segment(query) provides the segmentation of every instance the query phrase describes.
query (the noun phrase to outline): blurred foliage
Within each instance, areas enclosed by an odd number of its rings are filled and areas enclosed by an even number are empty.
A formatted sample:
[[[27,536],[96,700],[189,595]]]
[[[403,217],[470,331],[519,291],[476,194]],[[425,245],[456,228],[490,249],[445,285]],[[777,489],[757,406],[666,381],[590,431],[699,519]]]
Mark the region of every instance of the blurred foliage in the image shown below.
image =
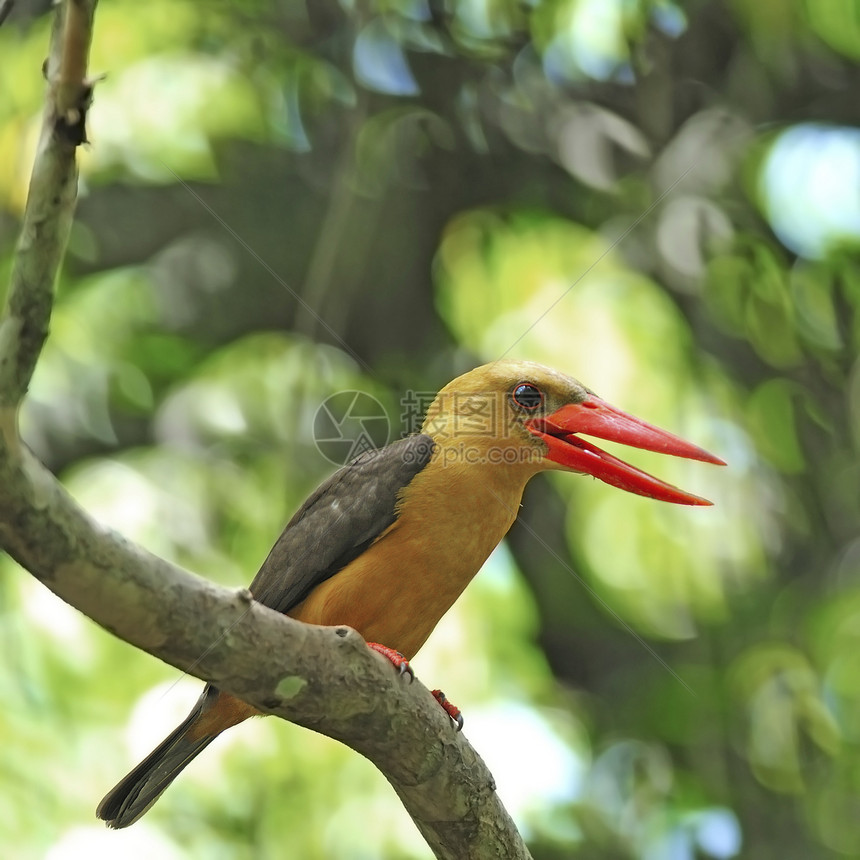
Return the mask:
[[[465,708],[469,738],[487,760],[537,859],[852,858],[860,855],[860,492],[860,131],[860,20],[854,0],[624,0],[401,0],[208,3],[115,0],[100,5],[91,66],[108,77],[98,85],[81,176],[81,198],[48,342],[21,422],[28,442],[96,517],[149,548],[223,584],[246,585],[290,513],[332,468],[313,444],[314,417],[326,396],[345,390],[367,391],[384,405],[396,435],[411,403],[477,363],[507,354],[543,361],[578,376],[608,399],[716,451],[731,464],[726,471],[625,453],[625,457],[717,502],[711,510],[665,507],[581,478],[558,474],[529,485],[520,521],[414,663],[419,674]],[[15,858],[420,858],[429,853],[384,780],[368,763],[332,742],[273,720],[248,723],[215,743],[134,829],[108,833],[92,817],[102,793],[184,715],[200,686],[98,629],[1,558],[0,846]],[[0,32],[0,275],[9,271],[38,128],[48,24],[40,3],[20,3]]]

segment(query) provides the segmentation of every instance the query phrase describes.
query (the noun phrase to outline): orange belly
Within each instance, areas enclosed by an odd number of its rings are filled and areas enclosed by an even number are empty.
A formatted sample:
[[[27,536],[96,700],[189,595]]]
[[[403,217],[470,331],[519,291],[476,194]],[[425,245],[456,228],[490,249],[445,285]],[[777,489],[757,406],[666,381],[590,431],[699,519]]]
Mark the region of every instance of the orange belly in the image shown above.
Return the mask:
[[[396,561],[386,553],[373,552],[372,548],[336,575],[319,586],[300,604],[287,614],[306,623],[325,625],[346,625],[355,629],[368,641],[386,645],[402,653],[407,659],[411,659],[423,644],[441,618],[469,581],[469,576],[457,587],[446,589],[429,587],[433,580],[433,572],[420,565],[410,564],[400,555]],[[384,546],[382,541],[374,546]]]
[[[300,620],[319,625],[347,625],[355,629],[368,641],[377,642],[400,651],[408,660],[412,658],[512,525],[518,510],[523,484],[499,487],[472,481],[467,487],[456,487],[457,473],[428,470],[415,478],[405,494],[398,521],[365,552],[332,577],[315,588],[307,598],[287,614]]]

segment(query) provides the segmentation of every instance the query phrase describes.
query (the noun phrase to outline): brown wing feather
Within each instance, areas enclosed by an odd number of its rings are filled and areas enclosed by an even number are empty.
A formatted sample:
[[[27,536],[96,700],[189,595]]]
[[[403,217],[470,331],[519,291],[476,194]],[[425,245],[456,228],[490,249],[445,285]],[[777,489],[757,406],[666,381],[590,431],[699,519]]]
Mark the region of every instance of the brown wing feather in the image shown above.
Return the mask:
[[[311,495],[285,527],[250,586],[255,600],[284,614],[303,600],[319,584],[329,578],[362,553],[397,517],[396,507],[400,493],[429,462],[434,443],[428,435],[415,435],[395,442],[380,450],[366,452],[334,474]]]

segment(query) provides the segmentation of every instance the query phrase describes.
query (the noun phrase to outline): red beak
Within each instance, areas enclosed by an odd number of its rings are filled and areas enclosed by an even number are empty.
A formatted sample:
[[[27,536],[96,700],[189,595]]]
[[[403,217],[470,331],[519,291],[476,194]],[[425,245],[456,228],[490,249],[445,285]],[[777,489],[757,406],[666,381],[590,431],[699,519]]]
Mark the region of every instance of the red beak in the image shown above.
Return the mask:
[[[668,502],[691,505],[711,505],[708,500],[689,494],[638,469],[607,453],[575,434],[581,433],[643,449],[724,466],[724,461],[695,445],[620,410],[594,395],[589,395],[582,403],[565,405],[550,415],[525,421],[525,427],[549,446],[548,458],[570,470],[589,474],[609,484],[633,493]]]

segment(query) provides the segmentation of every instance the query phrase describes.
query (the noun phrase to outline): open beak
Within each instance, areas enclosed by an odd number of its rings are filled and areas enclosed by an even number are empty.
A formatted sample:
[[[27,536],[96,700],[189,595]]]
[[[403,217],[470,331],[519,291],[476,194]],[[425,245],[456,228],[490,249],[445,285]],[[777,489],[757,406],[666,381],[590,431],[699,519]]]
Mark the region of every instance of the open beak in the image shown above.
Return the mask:
[[[589,474],[600,480],[629,492],[672,503],[692,505],[711,505],[709,501],[681,490],[646,473],[605,452],[577,435],[581,433],[638,448],[724,466],[724,461],[701,448],[614,407],[595,395],[589,395],[583,402],[564,406],[548,416],[526,420],[525,425],[529,431],[543,440],[549,447],[548,459],[570,470]]]

